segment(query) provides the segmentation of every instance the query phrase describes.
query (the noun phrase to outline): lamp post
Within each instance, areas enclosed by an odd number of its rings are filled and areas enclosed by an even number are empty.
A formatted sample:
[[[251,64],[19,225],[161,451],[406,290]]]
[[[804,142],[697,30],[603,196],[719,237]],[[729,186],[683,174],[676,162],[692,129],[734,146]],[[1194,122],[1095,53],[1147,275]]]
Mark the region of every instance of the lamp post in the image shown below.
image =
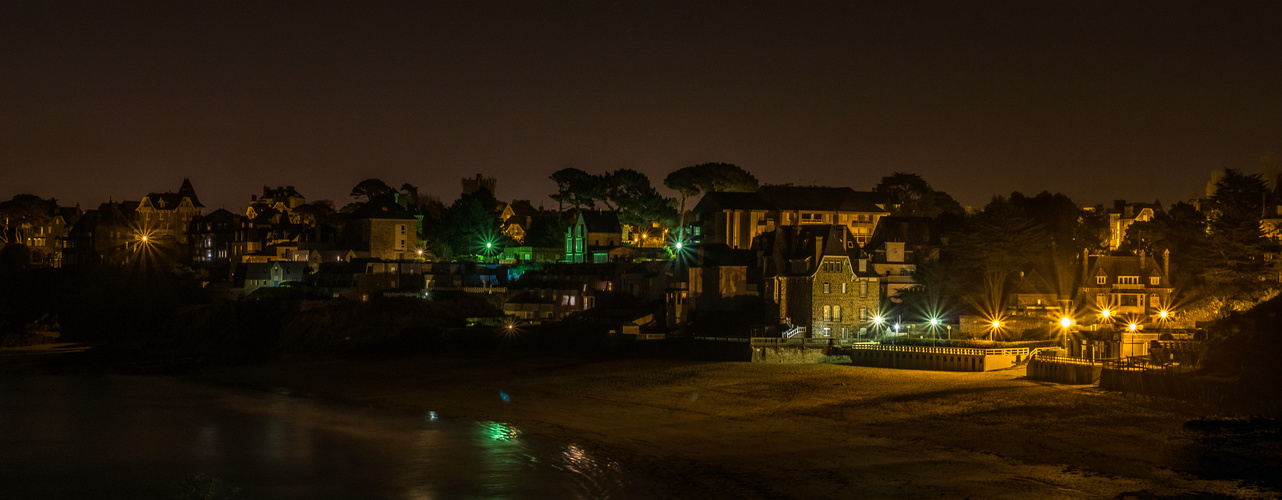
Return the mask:
[[[1070,328],[1073,323],[1072,317],[1065,316],[1060,319],[1059,323],[1062,329],[1063,334],[1064,338],[1064,346],[1065,350],[1068,350],[1068,341]]]

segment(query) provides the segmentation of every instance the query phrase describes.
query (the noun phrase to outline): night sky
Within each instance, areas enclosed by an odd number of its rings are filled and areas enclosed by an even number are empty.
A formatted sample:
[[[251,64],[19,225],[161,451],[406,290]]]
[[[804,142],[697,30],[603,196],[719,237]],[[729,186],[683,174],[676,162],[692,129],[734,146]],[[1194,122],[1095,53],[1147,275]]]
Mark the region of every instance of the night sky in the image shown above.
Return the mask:
[[[175,190],[189,176],[206,206],[239,212],[262,185],[294,185],[309,199],[328,198],[345,205],[351,187],[364,178],[378,177],[397,187],[406,181],[449,202],[458,196],[459,179],[479,172],[499,177],[499,199],[529,198],[552,207],[550,172],[569,166],[596,172],[630,167],[649,174],[657,186],[671,170],[705,161],[736,163],[766,182],[838,185],[870,190],[881,177],[897,171],[917,173],[966,205],[981,207],[994,193],[1060,191],[1087,205],[1122,198],[1170,203],[1202,192],[1211,170],[1229,167],[1255,172],[1264,153],[1282,153],[1282,2],[831,2],[439,2],[154,2],[0,0],[0,199],[25,191],[90,208],[109,198],[134,200],[151,191]]]

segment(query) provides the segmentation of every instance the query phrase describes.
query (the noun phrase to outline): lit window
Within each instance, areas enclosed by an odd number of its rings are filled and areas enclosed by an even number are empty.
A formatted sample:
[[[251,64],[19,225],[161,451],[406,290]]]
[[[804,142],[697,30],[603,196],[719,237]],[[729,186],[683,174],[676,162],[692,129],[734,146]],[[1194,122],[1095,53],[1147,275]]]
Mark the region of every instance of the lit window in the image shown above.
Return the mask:
[[[844,294],[848,293],[848,284],[844,282],[841,285],[841,293]]]
[[[1118,279],[1118,284],[1126,284],[1135,285],[1139,284],[1139,276],[1120,276],[1116,279]]]
[[[1159,277],[1150,277],[1150,285],[1153,286],[1157,286],[1160,284],[1161,278]]]
[[[833,308],[833,321],[841,321],[841,306],[835,305]]]
[[[859,312],[859,319],[862,321],[866,321],[868,318],[868,309],[865,305],[864,307],[860,307]]]
[[[1101,285],[1106,284],[1107,278],[1106,276],[1097,276],[1097,284]]]
[[[831,287],[830,282],[824,282],[822,286],[823,292],[824,293],[826,294],[831,293]]]
[[[822,315],[823,321],[831,321],[832,316],[831,313],[831,306],[825,305],[822,310]]]
[[[860,298],[866,298],[868,294],[868,281],[860,281]]]

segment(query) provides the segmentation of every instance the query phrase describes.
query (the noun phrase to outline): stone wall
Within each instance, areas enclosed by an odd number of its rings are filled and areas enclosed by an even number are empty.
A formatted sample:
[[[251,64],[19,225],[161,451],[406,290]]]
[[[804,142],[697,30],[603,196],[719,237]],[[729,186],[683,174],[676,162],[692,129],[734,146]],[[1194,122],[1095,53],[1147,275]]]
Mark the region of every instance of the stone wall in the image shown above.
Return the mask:
[[[759,347],[752,349],[751,362],[758,362],[788,364],[794,363],[801,364],[809,364],[825,362],[827,356],[824,349],[820,348],[806,349],[783,347]]]

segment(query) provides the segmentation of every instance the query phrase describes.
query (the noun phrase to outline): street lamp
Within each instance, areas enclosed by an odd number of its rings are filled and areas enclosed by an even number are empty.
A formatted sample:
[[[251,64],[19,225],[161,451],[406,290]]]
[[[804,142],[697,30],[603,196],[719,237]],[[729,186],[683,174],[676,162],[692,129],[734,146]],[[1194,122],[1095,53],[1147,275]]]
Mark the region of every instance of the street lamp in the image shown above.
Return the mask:
[[[1064,338],[1064,346],[1067,351],[1068,348],[1069,329],[1073,324],[1073,318],[1065,316],[1060,319],[1059,323],[1062,329]]]

